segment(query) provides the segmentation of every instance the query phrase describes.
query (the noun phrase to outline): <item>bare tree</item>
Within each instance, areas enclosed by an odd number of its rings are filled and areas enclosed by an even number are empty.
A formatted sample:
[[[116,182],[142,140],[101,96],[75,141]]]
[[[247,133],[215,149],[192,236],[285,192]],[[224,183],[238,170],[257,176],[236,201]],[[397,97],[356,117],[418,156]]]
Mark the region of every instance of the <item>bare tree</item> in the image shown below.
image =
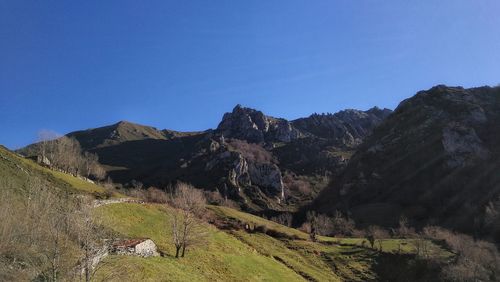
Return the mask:
[[[83,152],[79,142],[75,138],[64,136],[60,137],[56,133],[49,131],[40,131],[38,139],[39,141],[29,154],[34,154],[41,157],[40,161],[46,164],[50,163],[51,167],[76,175],[84,176],[98,180],[104,179],[106,175],[105,171],[99,162],[97,154],[87,152]]]
[[[68,213],[64,212],[58,216],[54,215],[46,218],[49,227],[46,239],[46,249],[44,253],[47,257],[50,265],[50,280],[55,281],[59,280],[59,276],[58,276],[61,271],[63,261],[64,253],[71,243],[69,236],[67,235],[70,231],[70,225]]]
[[[84,152],[82,156],[78,159],[80,159],[79,164],[80,169],[82,172],[82,174],[88,178],[92,177],[97,180],[101,180],[105,178],[106,174],[105,171],[99,163],[99,158],[97,154],[86,152]]]
[[[175,257],[178,258],[183,245],[183,241],[182,236],[183,229],[181,216],[176,212],[174,212],[171,217],[171,223],[173,242],[176,250]]]
[[[332,221],[333,221],[333,230],[334,234],[338,234],[346,236],[352,235],[354,233],[355,227],[355,222],[351,219],[347,217],[344,217],[340,211],[336,211]]]
[[[372,248],[374,248],[377,242],[379,246],[379,250],[382,251],[383,249],[382,244],[382,240],[389,237],[387,231],[378,226],[372,226],[369,226],[366,232],[366,236]]]
[[[400,238],[406,238],[415,237],[416,235],[414,228],[411,228],[409,225],[408,220],[405,216],[401,216],[399,221],[399,225],[397,229],[394,230],[395,235]]]
[[[316,235],[322,235],[324,236],[332,234],[333,230],[333,223],[331,219],[327,216],[322,214],[318,214],[314,211],[308,211],[306,214],[306,224],[303,224],[302,228],[307,232],[308,232],[312,241],[316,241]]]
[[[190,185],[183,183],[179,183],[172,195],[170,201],[170,205],[176,209],[171,218],[172,234],[176,252],[175,257],[178,258],[179,256],[184,257],[187,248],[196,244],[203,240],[206,234],[201,227],[199,221],[196,217],[200,215],[204,209],[206,201],[204,195],[200,190],[196,189]]]
[[[413,241],[415,247],[416,253],[419,257],[425,258],[429,258],[430,254],[430,242],[423,236],[419,234],[417,235],[415,235],[415,239]]]
[[[311,241],[315,242],[316,240],[316,229],[317,225],[316,221],[317,215],[315,211],[308,211],[306,214],[306,221],[308,224],[309,230],[309,234]]]
[[[291,213],[285,212],[287,213],[282,213],[276,217],[273,217],[269,220],[271,220],[285,226],[290,227],[292,226],[293,217]]]
[[[48,158],[48,154],[51,150],[51,142],[56,139],[60,137],[60,135],[53,131],[49,130],[41,129],[38,133],[37,141],[40,147],[40,153],[43,159],[44,158]]]
[[[92,213],[92,203],[90,199],[84,198],[79,198],[79,200],[76,204],[73,219],[73,231],[82,253],[83,254],[79,264],[81,271],[80,271],[84,276],[85,281],[91,281],[98,269],[98,265],[100,258],[100,253],[106,250],[102,239],[103,235],[101,229],[99,229],[100,223],[99,218]]]
[[[20,280],[31,280],[38,276],[48,281],[55,281],[64,279],[72,270],[78,258],[78,252],[74,250],[75,245],[70,236],[71,224],[71,207],[71,197],[69,193],[64,193],[49,186],[43,181],[33,175],[21,190],[24,195],[20,198],[9,194],[10,190],[19,192],[19,188],[13,188],[9,186],[3,186],[0,192],[1,207],[0,211],[2,218],[0,222],[0,241],[6,248],[0,249],[0,265],[1,271],[0,280]]]
[[[331,235],[333,232],[333,222],[331,218],[323,214],[318,214],[315,221],[317,233],[324,236]]]
[[[500,277],[500,256],[496,246],[489,242],[477,240],[468,235],[456,233],[436,226],[426,226],[423,231],[423,235],[427,238],[435,240],[444,241],[449,248],[456,254],[455,261],[449,264],[443,268],[442,274],[446,280],[455,281],[499,281]]]

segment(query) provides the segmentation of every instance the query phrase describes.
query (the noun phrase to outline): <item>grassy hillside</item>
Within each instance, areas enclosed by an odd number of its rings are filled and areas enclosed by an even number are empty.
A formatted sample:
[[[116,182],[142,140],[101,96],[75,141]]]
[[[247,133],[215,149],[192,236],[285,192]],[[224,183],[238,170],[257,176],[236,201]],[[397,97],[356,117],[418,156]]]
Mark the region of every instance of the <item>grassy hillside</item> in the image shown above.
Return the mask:
[[[398,261],[405,263],[414,251],[410,241],[388,239],[383,242],[384,253],[360,246],[363,239],[335,239],[321,236],[319,243],[306,240],[307,234],[255,216],[224,207],[208,207],[221,220],[233,220],[260,225],[297,238],[298,239],[275,238],[263,233],[252,233],[239,229],[219,230],[213,226],[205,223],[203,227],[207,234],[206,242],[189,250],[185,258],[175,259],[169,222],[169,218],[174,211],[164,205],[150,204],[121,203],[99,207],[98,214],[102,219],[105,226],[113,230],[120,237],[144,237],[153,239],[165,257],[149,258],[142,258],[119,256],[109,256],[97,277],[104,280],[109,273],[120,273],[110,280],[157,281],[193,280],[200,281],[302,281],[306,280],[319,281],[368,281],[386,277],[387,273],[378,273],[382,262],[388,265]],[[401,254],[396,254],[399,243],[405,243]],[[437,251],[443,251],[434,245]]]
[[[201,221],[202,230],[206,233],[204,242],[187,250],[186,258],[175,259],[171,233],[170,220],[174,210],[165,205],[155,204],[117,203],[98,207],[94,211],[95,217],[101,221],[102,227],[118,238],[150,238],[157,244],[162,256],[151,258],[112,255],[107,257],[100,265],[95,280],[100,281],[302,281],[363,281],[401,279],[402,275],[417,275],[413,259],[414,248],[411,240],[398,240],[388,239],[383,241],[383,252],[364,247],[362,238],[338,238],[320,237],[318,242],[308,241],[308,235],[298,230],[275,223],[256,216],[225,207],[209,206],[207,212],[210,216],[210,222],[225,222],[237,225],[265,226],[266,232],[249,232],[241,228],[219,229],[214,225]],[[16,198],[19,203],[15,212],[21,212],[26,205],[26,198],[22,191],[34,179],[38,179],[46,183],[52,189],[68,195],[91,194],[104,191],[104,188],[66,174],[49,170],[0,147],[0,180],[9,180],[9,185],[1,187],[3,192],[9,187],[18,192]],[[75,263],[76,249],[66,263]],[[432,245],[436,252],[446,253],[437,246]],[[70,201],[66,196],[59,198],[59,202]],[[76,248],[75,243],[70,243],[70,248]],[[36,274],[27,274],[26,279]]]
[[[71,237],[71,232],[62,228],[56,229],[55,226],[61,227],[60,223],[69,221],[68,215],[73,203],[74,195],[85,189],[97,189],[86,184],[82,181],[51,172],[30,161],[16,155],[0,146],[0,216],[2,220],[0,224],[0,281],[28,281],[33,279],[50,280],[55,275],[67,279],[66,275],[59,272],[54,272],[54,257],[56,253],[62,254],[61,259],[57,264],[57,269],[73,269],[80,256],[78,245]]]
[[[0,216],[2,220],[0,224],[0,281],[29,281],[35,279],[42,281],[63,280],[75,280],[75,267],[82,256],[78,237],[81,232],[77,228],[81,218],[77,213],[80,209],[80,204],[86,202],[85,197],[79,197],[89,195],[90,200],[97,193],[103,193],[105,189],[97,185],[78,178],[42,167],[30,160],[15,154],[0,145]]]
[[[145,205],[128,203],[103,206],[98,209],[98,213],[102,218],[104,225],[125,237],[145,237],[153,239],[157,244],[160,251],[165,253],[165,257],[142,259],[133,257],[113,256],[107,259],[104,267],[99,274],[99,278],[104,278],[107,273],[120,272],[121,276],[110,279],[122,280],[124,275],[127,280],[146,281],[182,280],[207,281],[211,280],[238,281],[247,280],[300,281],[301,277],[288,268],[272,258],[260,255],[256,250],[241,242],[236,238],[226,233],[219,231],[214,227],[207,224],[203,226],[207,234],[206,243],[187,251],[186,258],[176,259],[172,256],[174,252],[170,230],[169,215],[173,211],[166,207],[154,204]]]
[[[40,166],[33,161],[11,152],[0,145],[0,178],[9,178],[10,181],[22,186],[23,183],[34,177],[43,179],[47,181],[55,187],[68,190],[77,193],[101,193],[105,191],[103,187],[76,177]],[[114,196],[121,196],[117,194]]]

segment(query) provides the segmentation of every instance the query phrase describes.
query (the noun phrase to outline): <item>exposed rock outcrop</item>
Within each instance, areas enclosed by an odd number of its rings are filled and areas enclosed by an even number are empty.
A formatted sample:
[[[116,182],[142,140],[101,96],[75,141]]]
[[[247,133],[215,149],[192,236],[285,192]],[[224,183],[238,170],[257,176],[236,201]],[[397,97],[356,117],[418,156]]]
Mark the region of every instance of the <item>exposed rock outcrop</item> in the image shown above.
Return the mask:
[[[244,157],[241,153],[233,151],[223,151],[218,154],[214,155],[212,159],[206,164],[205,169],[208,173],[215,171],[228,171],[226,186],[239,193],[245,193],[245,188],[252,186],[260,187],[266,195],[270,197],[270,199],[279,199],[280,201],[284,199],[284,188],[280,169],[276,164],[268,163],[261,163]]]
[[[249,173],[251,182],[254,184],[264,188],[267,193],[268,194],[282,200],[284,199],[284,188],[282,176],[281,172],[278,166],[274,164],[256,163],[251,163],[249,167]]]
[[[354,147],[360,144],[365,137],[371,134],[372,130],[393,112],[388,109],[380,109],[376,107],[367,111],[363,111],[350,109],[333,114],[314,114],[309,117],[295,120],[292,122],[293,126],[304,132],[314,136],[334,140],[338,146]]]
[[[233,162],[232,167],[229,172],[229,181],[233,186],[238,188],[239,191],[241,191],[241,187],[251,185],[251,181],[250,176],[248,170],[248,164],[245,158],[240,154],[237,153],[232,155],[235,156],[235,160]]]
[[[249,108],[245,108],[238,104],[231,113],[224,114],[223,118],[217,129],[220,132],[226,137],[240,139],[255,143],[270,142],[289,142],[302,136],[301,132],[292,126],[290,122],[286,120],[265,116],[262,112]]]
[[[467,232],[487,233],[487,229],[481,229],[484,211],[491,199],[496,199],[500,194],[500,134],[498,128],[500,121],[500,87],[484,87],[468,89],[457,87],[436,86],[426,91],[421,91],[413,97],[401,102],[397,109],[366,139],[352,158],[343,173],[332,181],[331,187],[323,191],[316,201],[315,206],[323,212],[334,212],[337,208],[350,212],[359,224],[397,225],[400,215],[404,215],[416,224],[438,224]]]
[[[447,153],[449,157],[447,163],[450,168],[462,167],[471,164],[475,161],[483,161],[487,159],[489,155],[489,151],[485,147],[481,139],[477,135],[474,128],[465,126],[459,123],[451,123],[443,129],[443,137],[442,141],[445,152]]]

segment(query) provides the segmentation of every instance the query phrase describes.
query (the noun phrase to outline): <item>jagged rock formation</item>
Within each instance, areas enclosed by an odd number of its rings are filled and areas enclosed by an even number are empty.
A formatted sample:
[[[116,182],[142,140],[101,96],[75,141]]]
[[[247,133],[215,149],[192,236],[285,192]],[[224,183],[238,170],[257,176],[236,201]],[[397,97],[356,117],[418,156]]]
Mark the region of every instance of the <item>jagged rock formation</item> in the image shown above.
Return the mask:
[[[287,209],[290,204],[299,206],[311,200],[324,185],[325,180],[332,175],[336,175],[345,165],[351,153],[363,138],[390,113],[390,110],[380,110],[376,108],[366,111],[346,110],[336,114],[316,115],[294,121],[266,116],[262,112],[237,105],[232,112],[225,114],[217,129],[200,132],[185,133],[145,126],[123,121],[109,126],[70,133],[67,135],[78,140],[84,150],[97,154],[101,163],[105,165],[109,176],[114,180],[127,186],[140,181],[146,186],[164,186],[177,181],[184,181],[207,190],[220,192],[224,196],[233,199],[244,208],[252,211],[272,209],[277,210]],[[309,191],[296,191],[294,181],[310,182]],[[36,144],[20,150],[21,153],[30,154],[36,151]]]
[[[280,119],[266,116],[260,111],[248,108],[245,108],[238,104],[231,113],[224,114],[223,118],[216,130],[220,132],[226,137],[245,140],[256,143],[269,142],[289,142],[301,137],[302,135],[299,130],[293,127],[291,123],[284,119]]]
[[[301,138],[312,137],[330,139],[336,141],[337,145],[353,147],[359,145],[363,138],[370,134],[373,129],[393,111],[386,109],[380,109],[376,107],[366,111],[355,110],[351,109],[338,112],[334,114],[314,114],[306,118],[302,118],[292,121],[266,116],[262,112],[237,105],[232,112],[225,114],[217,129],[221,133],[226,137],[240,139],[255,143],[272,142],[291,142]]]
[[[385,119],[392,111],[388,109],[380,109],[375,107],[367,111],[362,111],[350,109],[333,114],[314,114],[307,118],[303,118],[292,121],[294,127],[298,128],[301,132],[306,132],[311,135],[323,138],[335,140],[336,145],[352,147],[359,145],[365,137],[369,135],[373,129]]]
[[[469,89],[458,87],[437,86],[427,91],[422,91],[402,102],[391,116],[387,118],[361,146],[352,158],[342,175],[333,180],[331,187],[325,190],[315,203],[319,210],[332,212],[338,208],[350,212],[360,224],[373,224],[394,225],[402,214],[416,223],[425,224],[438,224],[466,231],[481,231],[481,226],[485,226],[484,214],[489,202],[500,197],[500,131],[496,129],[500,123],[500,88],[485,87]]]

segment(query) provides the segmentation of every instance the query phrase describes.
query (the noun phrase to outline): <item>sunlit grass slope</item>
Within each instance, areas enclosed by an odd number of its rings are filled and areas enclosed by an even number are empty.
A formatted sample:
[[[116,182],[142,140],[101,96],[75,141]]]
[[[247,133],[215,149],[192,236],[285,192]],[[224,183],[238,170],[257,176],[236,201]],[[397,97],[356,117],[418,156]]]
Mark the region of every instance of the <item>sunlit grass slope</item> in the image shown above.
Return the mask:
[[[15,175],[7,174],[7,168],[3,169],[0,169],[0,176],[13,178],[26,179],[32,176],[40,177],[48,181],[55,186],[71,190],[78,193],[102,193],[106,191],[103,187],[98,185],[59,171],[49,169],[39,165],[30,159],[25,158],[7,150],[4,147],[0,146],[0,157],[4,161],[2,165],[6,166],[6,165],[10,164],[16,173]],[[124,195],[117,193],[113,193],[113,197],[121,197]],[[5,175],[2,175],[2,171]]]
[[[121,280],[125,276],[126,280],[145,281],[236,281],[303,281],[302,277],[272,257],[262,255],[253,248],[227,233],[220,231],[208,224],[203,224],[204,228],[207,233],[206,242],[187,251],[186,257],[178,259],[172,257],[174,251],[170,229],[169,216],[173,211],[163,206],[151,204],[145,205],[129,203],[113,204],[98,208],[97,215],[101,217],[105,226],[125,237],[145,237],[150,238],[156,242],[160,251],[167,254],[163,257],[149,258],[143,258],[120,256],[109,257],[98,275],[101,279],[108,273],[121,273],[115,280]]]
[[[275,229],[285,234],[296,235],[296,239],[274,238],[263,233],[250,233],[244,230],[220,230],[206,223],[201,223],[207,234],[205,243],[188,250],[185,258],[175,259],[170,227],[169,218],[174,211],[164,205],[152,204],[120,203],[99,207],[96,212],[106,227],[114,231],[118,237],[141,238],[150,238],[155,241],[164,257],[144,258],[121,256],[111,256],[106,259],[98,275],[99,279],[142,281],[300,281],[308,280],[315,281],[367,281],[379,279],[377,269],[381,256],[390,256],[397,259],[398,254],[394,254],[400,243],[410,244],[404,240],[386,239],[383,246],[386,250],[382,252],[361,246],[362,239],[335,239],[321,236],[320,242],[307,241],[307,234],[255,216],[224,207],[208,207],[218,218],[237,220],[266,226],[271,229]],[[402,254],[414,252],[412,248],[401,249]],[[105,277],[111,273],[117,273],[112,277]]]

